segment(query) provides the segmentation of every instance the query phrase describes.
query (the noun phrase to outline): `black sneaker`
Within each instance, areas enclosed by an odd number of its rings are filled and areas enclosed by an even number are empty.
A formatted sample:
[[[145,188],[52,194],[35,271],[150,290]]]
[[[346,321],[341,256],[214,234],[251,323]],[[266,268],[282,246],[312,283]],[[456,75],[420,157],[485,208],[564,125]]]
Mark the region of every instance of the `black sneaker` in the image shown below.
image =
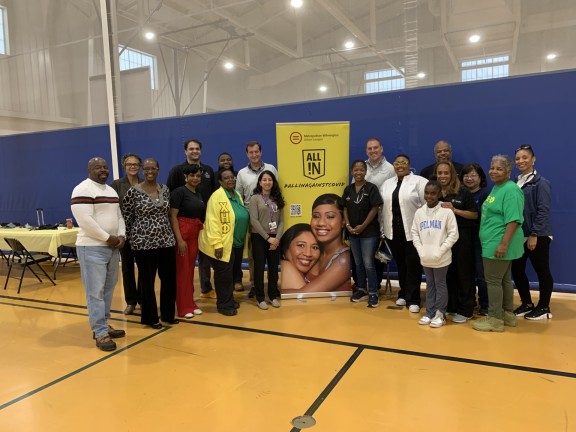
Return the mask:
[[[108,325],[109,329],[108,333],[109,337],[113,339],[118,338],[124,337],[126,334],[124,330],[120,330],[112,328],[110,325]],[[95,332],[93,332],[93,339],[96,339],[95,334]]]
[[[116,349],[116,345],[114,341],[111,340],[110,336],[107,334],[101,337],[97,338],[96,339],[96,346],[103,351],[113,351]]]
[[[362,289],[358,289],[351,297],[351,301],[354,302],[360,302],[368,299],[368,294],[364,291]]]
[[[379,300],[378,295],[374,294],[370,294],[368,300],[368,305],[367,307],[371,308],[375,308],[379,306]]]
[[[233,308],[220,308],[216,310],[221,314],[227,316],[233,316],[238,314],[237,309]]]
[[[108,335],[113,339],[118,338],[125,337],[126,333],[124,330],[118,329],[114,329],[112,326],[108,325],[109,330],[108,331]]]
[[[522,303],[520,306],[513,311],[515,315],[520,317],[525,315],[530,312],[534,309],[534,304],[532,303]]]
[[[544,308],[540,307],[536,307],[531,311],[525,314],[523,318],[530,320],[539,320],[552,319],[552,315],[549,307]]]

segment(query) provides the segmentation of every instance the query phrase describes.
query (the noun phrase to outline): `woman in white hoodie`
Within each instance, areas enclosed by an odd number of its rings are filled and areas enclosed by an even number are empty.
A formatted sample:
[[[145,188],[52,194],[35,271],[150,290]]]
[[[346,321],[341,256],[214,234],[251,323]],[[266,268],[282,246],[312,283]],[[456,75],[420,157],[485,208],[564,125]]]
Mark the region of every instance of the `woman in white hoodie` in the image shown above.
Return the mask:
[[[425,187],[424,198],[427,204],[416,211],[411,231],[413,244],[418,252],[426,277],[426,313],[419,321],[419,325],[428,325],[435,328],[443,326],[445,322],[445,315],[448,302],[448,291],[446,281],[447,270],[452,260],[451,248],[459,238],[457,222],[452,210],[442,207],[439,201],[441,190],[440,183],[431,180]]]

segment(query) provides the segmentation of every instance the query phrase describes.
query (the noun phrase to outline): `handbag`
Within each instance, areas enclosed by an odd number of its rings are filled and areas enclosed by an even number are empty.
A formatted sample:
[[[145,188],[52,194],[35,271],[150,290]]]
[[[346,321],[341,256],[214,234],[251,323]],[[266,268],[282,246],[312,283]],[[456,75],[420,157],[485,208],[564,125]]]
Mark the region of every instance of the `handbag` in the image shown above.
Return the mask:
[[[375,253],[375,259],[384,264],[388,264],[393,258],[392,254],[388,245],[385,239],[381,239],[377,249]],[[385,249],[383,252],[382,247],[383,243],[385,247]]]

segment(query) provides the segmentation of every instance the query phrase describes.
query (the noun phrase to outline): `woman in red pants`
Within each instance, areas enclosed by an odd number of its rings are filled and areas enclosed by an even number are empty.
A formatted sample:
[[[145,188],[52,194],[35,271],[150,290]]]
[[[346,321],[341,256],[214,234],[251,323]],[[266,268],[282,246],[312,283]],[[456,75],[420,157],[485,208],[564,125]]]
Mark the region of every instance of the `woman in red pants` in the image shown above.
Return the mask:
[[[198,251],[198,238],[205,219],[206,205],[197,189],[202,179],[202,167],[195,165],[189,165],[184,170],[186,181],[185,185],[178,188],[171,192],[170,201],[170,221],[176,240],[176,303],[178,316],[188,319],[192,318],[196,315],[202,314],[202,310],[197,306],[194,300],[194,269]]]

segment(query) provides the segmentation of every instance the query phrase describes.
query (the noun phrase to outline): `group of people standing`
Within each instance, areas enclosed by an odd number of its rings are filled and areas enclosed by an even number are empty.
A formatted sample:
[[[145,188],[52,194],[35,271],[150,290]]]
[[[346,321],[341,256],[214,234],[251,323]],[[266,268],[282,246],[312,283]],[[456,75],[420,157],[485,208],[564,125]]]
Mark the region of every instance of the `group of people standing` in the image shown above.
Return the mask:
[[[137,307],[141,307],[141,323],[156,329],[162,328],[162,323],[179,324],[179,317],[189,319],[204,312],[194,301],[194,269],[198,258],[202,297],[216,299],[217,311],[226,316],[236,315],[239,304],[233,298],[233,289],[242,290],[242,260],[246,250],[251,244],[256,265],[251,275],[253,293],[260,309],[267,309],[264,290],[265,266],[268,262],[268,296],[273,307],[280,307],[280,294],[278,284],[279,242],[283,229],[282,210],[284,203],[278,184],[276,168],[261,161],[261,145],[254,141],[245,145],[249,164],[238,172],[234,171],[231,154],[223,153],[218,158],[219,169],[215,175],[211,167],[200,161],[202,145],[199,140],[191,140],[183,144],[187,160],[171,169],[166,185],[158,182],[160,163],[154,158],[143,159],[132,152],[124,156],[121,162],[127,175],[107,186],[109,171],[106,161],[101,158],[90,159],[88,166],[88,178],[74,189],[72,196],[72,212],[80,228],[77,243],[82,275],[88,302],[90,319],[97,347],[108,352],[117,348],[112,339],[125,336],[125,331],[113,329],[108,322],[113,289],[117,279],[119,252],[122,257],[122,273],[125,291],[126,315],[133,314]],[[155,293],[155,276],[160,278],[160,316]],[[214,288],[210,282],[212,268]],[[134,264],[139,268],[135,278]],[[100,257],[103,250],[108,254]]]
[[[515,151],[515,161],[520,173],[517,183],[511,180],[514,161],[504,154],[492,157],[489,175],[495,186],[489,191],[485,172],[478,163],[463,165],[452,160],[452,149],[448,142],[439,140],[434,149],[436,162],[426,167],[417,175],[412,171],[409,155],[398,154],[391,165],[384,156],[381,143],[375,138],[370,138],[366,147],[368,161],[356,160],[351,165],[352,184],[345,189],[345,225],[353,256],[353,277],[357,288],[350,301],[357,302],[368,300],[368,307],[378,307],[378,289],[383,275],[374,256],[382,240],[387,244],[396,262],[400,288],[396,305],[408,307],[410,312],[419,313],[421,305],[420,288],[422,272],[426,275],[426,311],[418,324],[441,328],[449,315],[453,323],[464,323],[472,319],[476,303],[481,318],[472,323],[474,330],[503,332],[505,326],[517,326],[517,315],[533,321],[552,318],[549,305],[553,284],[549,263],[549,250],[552,237],[550,221],[550,183],[534,170],[535,155],[531,145],[523,145]],[[525,269],[529,257],[538,276],[540,294],[538,305],[532,302]],[[512,278],[523,302],[514,310]]]
[[[476,163],[463,166],[451,160],[451,146],[443,140],[435,145],[436,162],[414,175],[408,154],[397,155],[392,164],[385,159],[379,139],[369,138],[366,148],[367,160],[355,160],[350,168],[353,181],[341,195],[323,194],[313,203],[311,224],[297,224],[284,231],[283,199],[275,166],[262,162],[261,145],[255,141],[245,144],[249,164],[236,173],[231,155],[223,152],[218,158],[218,172],[200,161],[202,143],[194,139],[183,144],[187,161],[172,168],[166,185],[157,182],[160,169],[157,159],[128,154],[121,160],[127,176],[106,186],[109,170],[102,157],[89,160],[88,177],[72,192],[72,211],[80,228],[77,246],[92,328],[97,347],[107,351],[115,349],[114,338],[125,336],[125,331],[113,329],[108,322],[112,293],[118,269],[117,262],[121,253],[127,316],[141,306],[141,323],[159,330],[161,323],[178,324],[178,317],[189,319],[204,312],[194,301],[194,271],[197,258],[202,298],[215,298],[217,311],[226,316],[236,315],[239,305],[232,293],[243,289],[241,259],[250,256],[251,293],[260,309],[280,306],[278,263],[282,262],[282,293],[349,291],[351,269],[356,288],[351,299],[354,303],[366,300],[372,309],[379,304],[378,291],[383,275],[383,264],[373,258],[380,245],[387,244],[397,264],[400,289],[396,303],[417,314],[421,308],[420,287],[422,271],[426,274],[426,311],[418,323],[437,327],[444,326],[446,314],[457,324],[472,319],[478,290],[479,314],[485,317],[472,323],[475,330],[503,332],[504,326],[516,326],[516,315],[531,319],[552,318],[549,305],[553,282],[549,267],[550,227],[550,183],[534,170],[535,153],[527,144],[516,150],[516,165],[521,172],[517,185],[510,178],[514,162],[507,156],[497,155],[492,158],[489,175],[495,187],[488,192],[485,171]],[[540,298],[536,307],[532,301],[524,266],[530,257],[540,282]],[[522,304],[514,310],[511,274],[520,293]],[[160,278],[160,317],[155,296],[155,276]],[[266,300],[264,279],[267,267],[268,304]],[[134,273],[134,261],[138,268],[138,279]]]

